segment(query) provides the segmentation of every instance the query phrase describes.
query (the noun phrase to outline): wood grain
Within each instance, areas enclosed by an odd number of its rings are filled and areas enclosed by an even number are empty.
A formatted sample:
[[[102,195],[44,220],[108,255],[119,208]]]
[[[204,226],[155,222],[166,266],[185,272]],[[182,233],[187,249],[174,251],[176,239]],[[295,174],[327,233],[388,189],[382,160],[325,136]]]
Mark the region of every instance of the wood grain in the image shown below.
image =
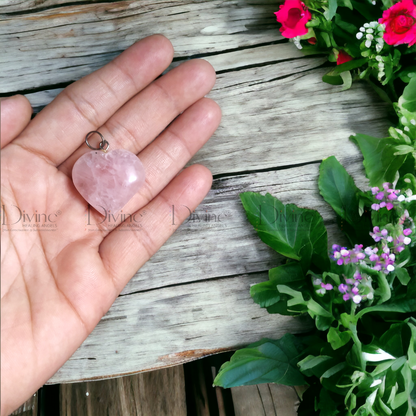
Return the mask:
[[[297,416],[297,407],[299,403],[298,397],[293,387],[284,386],[270,383],[256,385],[236,387],[231,389],[234,403],[235,416]]]
[[[147,371],[180,364],[212,354],[235,349],[264,337],[277,338],[288,332],[298,333],[310,328],[310,322],[302,319],[268,314],[252,301],[249,292],[250,285],[267,279],[267,273],[253,274],[169,287],[119,297],[88,338],[59,371],[50,379],[49,383],[84,381],[131,374],[136,372]]]
[[[34,395],[11,414],[11,415],[26,416],[37,416],[38,414],[38,393],[35,393]]]
[[[319,210],[330,232],[330,245],[341,238],[332,209],[325,202],[319,194],[317,184],[319,164],[313,164],[288,169],[246,174],[215,179],[211,190],[203,202],[162,248],[127,284],[122,293],[127,294],[165,286],[240,274],[266,271],[280,263],[282,258],[260,240],[247,219],[239,198],[239,193],[249,191],[264,193],[268,192],[277,197],[284,203],[295,203],[299,206]],[[346,161],[345,167],[356,180],[359,186],[364,187],[366,183],[363,173],[361,159],[357,157]],[[176,212],[186,211],[186,207],[176,207]],[[168,221],[172,222],[176,218],[171,216]],[[166,227],[172,225],[166,222]]]
[[[171,368],[130,376],[102,381],[60,385],[60,416],[100,416],[105,415],[116,416],[186,416],[186,399],[183,366],[176,366]]]
[[[274,0],[253,1],[237,0],[163,1],[141,0],[69,6],[49,9],[33,13],[9,16],[3,14],[0,29],[0,61],[2,68],[0,79],[0,91],[4,92],[37,88],[78,79],[107,63],[116,55],[136,41],[154,33],[162,33],[170,39],[175,47],[175,57],[181,57],[213,53],[276,41],[282,38],[276,26],[273,13],[277,6]]]

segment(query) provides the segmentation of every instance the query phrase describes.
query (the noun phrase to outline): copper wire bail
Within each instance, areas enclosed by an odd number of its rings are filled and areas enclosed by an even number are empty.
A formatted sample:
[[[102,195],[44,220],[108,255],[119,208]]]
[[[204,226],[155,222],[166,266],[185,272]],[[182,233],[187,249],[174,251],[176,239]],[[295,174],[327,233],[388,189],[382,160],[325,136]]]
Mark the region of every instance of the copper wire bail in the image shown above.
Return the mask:
[[[88,147],[93,150],[102,150],[103,152],[107,152],[109,148],[109,144],[108,141],[106,141],[101,133],[97,131],[92,131],[88,133],[85,138],[85,142]],[[101,140],[98,148],[96,148],[90,145],[88,141],[89,137],[95,133],[98,134],[100,136]]]

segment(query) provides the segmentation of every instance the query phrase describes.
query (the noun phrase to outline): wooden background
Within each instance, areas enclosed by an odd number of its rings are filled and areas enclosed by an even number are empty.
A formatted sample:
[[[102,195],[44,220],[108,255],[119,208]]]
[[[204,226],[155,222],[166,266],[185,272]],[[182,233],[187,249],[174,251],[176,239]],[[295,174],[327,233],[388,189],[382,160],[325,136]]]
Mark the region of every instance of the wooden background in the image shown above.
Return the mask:
[[[106,378],[175,365],[217,352],[235,349],[263,337],[279,337],[288,331],[297,332],[304,330],[308,324],[296,319],[268,314],[253,303],[249,295],[250,285],[267,279],[267,270],[282,260],[259,240],[245,218],[238,194],[246,190],[270,192],[284,201],[320,210],[333,240],[337,238],[334,216],[319,196],[316,182],[320,159],[336,154],[360,185],[364,184],[361,160],[357,149],[348,139],[350,134],[357,132],[383,136],[387,126],[385,108],[366,86],[358,83],[346,92],[322,82],[321,77],[327,70],[325,57],[305,56],[281,36],[273,14],[279,4],[270,0],[180,0],[96,1],[70,0],[2,0],[0,4],[0,91],[1,95],[26,94],[37,112],[50,102],[65,86],[104,65],[135,41],[153,33],[162,33],[172,41],[176,52],[172,67],[192,57],[202,57],[210,62],[217,71],[217,83],[209,96],[219,102],[223,112],[222,122],[217,132],[193,160],[210,168],[215,176],[212,190],[195,214],[133,278],[93,332],[73,356],[51,379],[50,384]]]

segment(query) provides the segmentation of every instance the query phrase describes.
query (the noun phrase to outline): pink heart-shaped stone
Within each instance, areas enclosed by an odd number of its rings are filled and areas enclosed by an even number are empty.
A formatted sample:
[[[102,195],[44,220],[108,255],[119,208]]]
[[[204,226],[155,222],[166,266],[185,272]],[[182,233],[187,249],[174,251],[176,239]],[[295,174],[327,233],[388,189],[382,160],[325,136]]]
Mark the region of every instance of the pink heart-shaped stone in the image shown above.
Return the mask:
[[[106,153],[99,151],[92,151],[85,154],[77,160],[73,167],[72,176],[73,182],[77,190],[90,205],[103,215],[115,214],[124,207],[143,185],[145,181],[145,170],[143,165],[139,158],[131,152],[123,149],[116,149]]]

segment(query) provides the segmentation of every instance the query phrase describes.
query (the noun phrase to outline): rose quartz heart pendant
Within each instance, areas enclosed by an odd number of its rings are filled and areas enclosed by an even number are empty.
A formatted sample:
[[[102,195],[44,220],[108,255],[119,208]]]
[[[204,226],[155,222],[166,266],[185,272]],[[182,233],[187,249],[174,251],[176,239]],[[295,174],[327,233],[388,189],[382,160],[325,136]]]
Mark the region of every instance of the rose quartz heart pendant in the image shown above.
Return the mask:
[[[88,203],[103,215],[115,214],[123,208],[145,183],[145,170],[143,165],[139,158],[131,152],[123,149],[116,149],[106,153],[99,150],[86,153],[76,161],[72,173],[73,182],[77,190]]]

